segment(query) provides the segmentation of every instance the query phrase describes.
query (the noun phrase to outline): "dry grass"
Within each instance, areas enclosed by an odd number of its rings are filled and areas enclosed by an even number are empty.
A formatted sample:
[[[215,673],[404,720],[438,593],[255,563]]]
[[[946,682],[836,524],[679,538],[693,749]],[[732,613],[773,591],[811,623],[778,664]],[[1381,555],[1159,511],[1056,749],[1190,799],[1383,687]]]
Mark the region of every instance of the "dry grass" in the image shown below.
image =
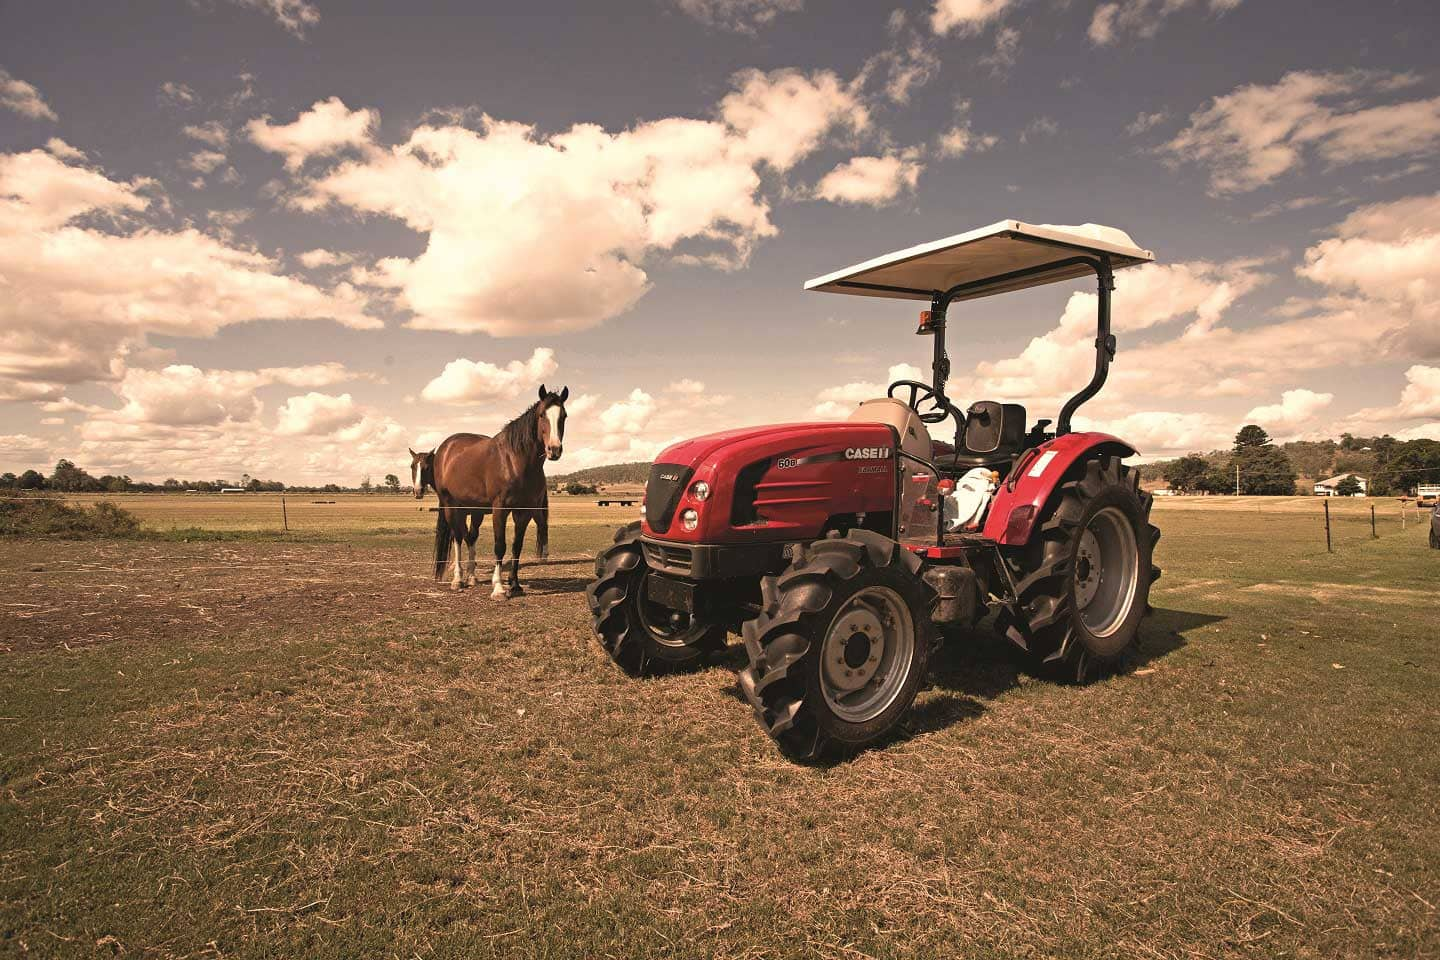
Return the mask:
[[[1020,677],[1002,648],[979,633],[945,651],[905,737],[828,770],[782,762],[734,693],[735,655],[691,675],[637,683],[615,672],[590,638],[579,591],[590,571],[585,562],[529,570],[531,594],[507,604],[437,589],[425,574],[425,522],[347,544],[49,544],[0,547],[0,692],[0,946],[15,955],[242,956],[1131,957],[1416,957],[1440,954],[1436,909],[1440,844],[1435,563],[1418,527],[1346,530],[1329,556],[1310,501],[1262,513],[1238,503],[1161,504],[1163,579],[1136,671],[1084,690],[1050,686]],[[579,510],[555,525],[554,553],[574,556],[605,538],[606,527]]]

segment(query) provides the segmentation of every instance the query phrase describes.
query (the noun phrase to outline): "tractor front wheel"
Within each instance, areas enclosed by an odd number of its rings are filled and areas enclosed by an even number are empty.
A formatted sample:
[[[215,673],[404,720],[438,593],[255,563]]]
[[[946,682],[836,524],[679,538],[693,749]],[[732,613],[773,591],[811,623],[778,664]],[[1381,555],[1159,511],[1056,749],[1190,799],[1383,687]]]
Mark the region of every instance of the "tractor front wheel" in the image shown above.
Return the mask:
[[[1141,620],[1147,610],[1150,585],[1160,572],[1152,564],[1152,553],[1160,531],[1148,521],[1152,498],[1139,489],[1139,471],[1123,466],[1118,456],[1098,456],[1084,463],[1082,475],[1063,483],[1015,565],[1019,567],[1014,609],[1002,613],[997,625],[1003,634],[1027,652],[1035,673],[1082,684],[1114,670],[1137,645]]]
[[[645,579],[651,574],[639,544],[640,524],[636,522],[617,530],[612,546],[600,552],[596,559],[596,579],[586,588],[586,596],[593,618],[594,630],[608,656],[628,674],[636,677],[665,673],[698,665],[707,655],[725,646],[726,628],[679,611],[673,611],[648,599]]]
[[[739,672],[739,685],[761,725],[790,760],[813,761],[854,750],[881,739],[895,727],[911,705],[923,681],[936,632],[929,615],[935,592],[920,578],[920,559],[888,538],[869,531],[852,530],[846,535],[817,542],[798,552],[786,574],[762,579],[762,613],[742,628],[749,664]]]

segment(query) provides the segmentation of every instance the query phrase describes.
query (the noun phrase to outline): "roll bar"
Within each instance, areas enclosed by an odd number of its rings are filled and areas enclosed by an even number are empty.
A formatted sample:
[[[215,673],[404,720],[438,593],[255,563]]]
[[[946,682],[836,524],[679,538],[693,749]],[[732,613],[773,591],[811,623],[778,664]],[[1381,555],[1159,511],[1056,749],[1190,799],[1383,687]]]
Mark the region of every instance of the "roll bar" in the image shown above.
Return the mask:
[[[1054,270],[1059,266],[1086,265],[1096,274],[1098,299],[1095,370],[1090,382],[1066,402],[1059,415],[1055,435],[1062,436],[1071,432],[1071,418],[1076,410],[1100,391],[1108,376],[1108,367],[1116,352],[1116,338],[1111,332],[1111,296],[1114,286],[1111,258],[1104,254],[1097,256],[1076,256],[976,282],[958,285],[932,294],[930,327],[934,330],[935,341],[932,364],[933,384],[937,397],[946,404],[950,402],[945,393],[945,385],[950,373],[950,364],[945,347],[946,315],[949,305],[955,298],[972,289]],[[1038,238],[1024,237],[1027,241],[1045,243]]]

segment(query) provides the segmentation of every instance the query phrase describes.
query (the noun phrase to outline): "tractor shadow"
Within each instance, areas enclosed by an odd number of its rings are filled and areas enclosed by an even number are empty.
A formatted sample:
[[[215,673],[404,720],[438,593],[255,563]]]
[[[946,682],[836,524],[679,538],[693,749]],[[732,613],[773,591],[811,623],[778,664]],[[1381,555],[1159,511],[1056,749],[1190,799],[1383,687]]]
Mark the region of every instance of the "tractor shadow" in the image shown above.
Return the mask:
[[[994,632],[988,620],[973,629],[951,631],[931,661],[929,689],[933,691],[912,709],[904,725],[906,736],[930,734],[960,722],[976,719],[987,710],[987,703],[1019,685],[1030,673],[1022,653]],[[1227,619],[1221,616],[1164,608],[1154,608],[1143,623],[1137,648],[1119,671],[1120,676],[1151,665],[1187,644],[1185,633]]]

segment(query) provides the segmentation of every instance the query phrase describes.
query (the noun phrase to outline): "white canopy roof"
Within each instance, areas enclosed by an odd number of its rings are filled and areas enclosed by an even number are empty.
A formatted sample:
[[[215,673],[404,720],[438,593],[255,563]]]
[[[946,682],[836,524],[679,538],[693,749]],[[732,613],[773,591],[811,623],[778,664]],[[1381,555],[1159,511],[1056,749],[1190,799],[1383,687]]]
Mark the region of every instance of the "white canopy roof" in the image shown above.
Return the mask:
[[[1046,269],[1046,265],[1083,255],[1108,255],[1113,270],[1153,260],[1152,252],[1137,247],[1124,231],[1091,223],[1077,226],[1035,225],[1007,219],[973,231],[891,253],[806,282],[807,290],[886,298],[930,300],[933,293],[967,285],[953,300],[968,300],[1094,274],[1084,263]]]

